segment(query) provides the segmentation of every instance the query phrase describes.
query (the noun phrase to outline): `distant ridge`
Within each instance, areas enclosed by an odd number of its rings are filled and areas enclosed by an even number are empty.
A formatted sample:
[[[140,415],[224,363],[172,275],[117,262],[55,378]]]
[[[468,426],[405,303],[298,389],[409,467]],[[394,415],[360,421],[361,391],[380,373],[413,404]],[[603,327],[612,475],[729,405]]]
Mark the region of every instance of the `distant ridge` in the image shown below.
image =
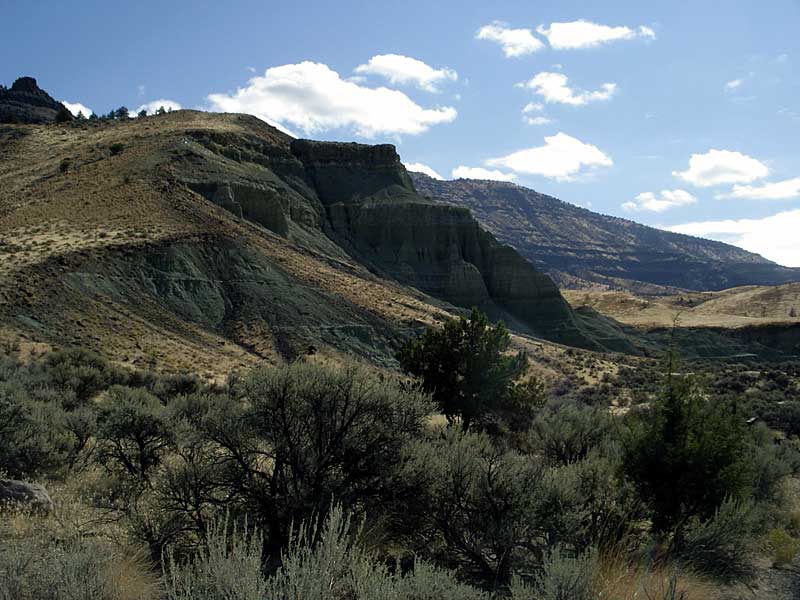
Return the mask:
[[[599,214],[512,183],[493,181],[461,179],[449,181],[438,180],[413,171],[410,176],[418,192],[433,199],[470,209],[478,220],[502,242],[512,245],[525,257],[547,273],[562,287],[573,289],[597,288],[626,290],[648,294],[670,293],[680,290],[719,290],[746,285],[778,285],[800,280],[800,270],[777,265],[761,256],[728,244],[660,230],[620,218]]]

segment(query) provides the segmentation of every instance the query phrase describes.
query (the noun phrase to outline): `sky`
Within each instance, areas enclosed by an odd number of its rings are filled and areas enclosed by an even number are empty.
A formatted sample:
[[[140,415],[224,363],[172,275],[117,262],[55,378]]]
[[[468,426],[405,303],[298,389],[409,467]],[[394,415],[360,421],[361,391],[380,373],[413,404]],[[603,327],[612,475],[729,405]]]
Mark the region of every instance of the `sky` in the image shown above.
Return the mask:
[[[92,1],[0,0],[0,82],[9,85],[20,75],[36,76],[41,87],[76,111],[105,113],[119,106],[153,112],[158,106],[251,113],[297,137],[395,144],[406,167],[446,179],[466,177],[508,180],[589,209],[666,229],[732,243],[788,266],[800,265],[800,0],[738,1],[496,1],[306,1],[302,3],[247,0],[114,3]]]

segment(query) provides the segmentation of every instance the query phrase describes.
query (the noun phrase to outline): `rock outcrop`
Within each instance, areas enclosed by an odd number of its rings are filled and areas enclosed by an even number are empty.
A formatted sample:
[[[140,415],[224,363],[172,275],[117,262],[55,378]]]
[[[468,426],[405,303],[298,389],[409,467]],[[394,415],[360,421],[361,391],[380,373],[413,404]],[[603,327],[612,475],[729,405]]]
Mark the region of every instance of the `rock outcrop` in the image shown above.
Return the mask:
[[[72,120],[72,116],[63,104],[55,100],[46,92],[39,87],[35,79],[30,77],[21,77],[16,80],[10,88],[0,88],[0,123],[27,123],[38,124],[54,122],[59,118],[66,120]]]
[[[323,142],[286,138],[268,144],[238,136],[209,136],[199,132],[193,138],[203,146],[202,150],[191,147],[175,162],[179,178],[210,201],[277,234],[354,259],[377,273],[463,308],[479,307],[497,319],[503,319],[518,329],[558,341],[593,348],[601,348],[585,331],[552,281],[511,248],[500,244],[476,222],[467,209],[435,203],[418,195],[393,145]],[[319,232],[329,239],[328,247],[318,237]]]
[[[46,490],[41,485],[17,480],[4,479],[0,479],[0,507],[6,506],[17,507],[35,512],[48,513],[52,511],[53,507],[53,502]]]

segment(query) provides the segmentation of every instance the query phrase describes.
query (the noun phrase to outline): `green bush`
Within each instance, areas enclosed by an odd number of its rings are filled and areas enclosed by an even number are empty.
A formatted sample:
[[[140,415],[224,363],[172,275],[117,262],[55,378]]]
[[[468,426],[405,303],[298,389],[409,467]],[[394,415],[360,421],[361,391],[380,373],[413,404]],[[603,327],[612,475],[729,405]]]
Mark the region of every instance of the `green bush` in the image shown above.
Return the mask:
[[[653,527],[656,532],[675,532],[678,537],[690,518],[710,519],[727,497],[746,499],[752,494],[754,475],[750,436],[743,417],[731,405],[706,398],[691,377],[676,375],[671,364],[662,397],[651,409],[629,421],[631,426],[626,434],[623,464],[625,472],[651,507]]]
[[[58,405],[32,400],[26,391],[18,385],[0,382],[0,471],[14,477],[30,477],[46,474],[57,474],[64,465],[69,453],[70,445],[63,429],[64,412]]]
[[[234,386],[234,397],[224,394],[199,394],[179,400],[173,407],[175,417],[187,421],[194,447],[203,449],[211,459],[206,468],[218,470],[217,490],[207,490],[204,494],[223,492],[240,511],[249,513],[265,531],[272,551],[286,544],[290,524],[327,511],[333,497],[348,506],[382,504],[393,496],[394,471],[399,466],[404,445],[419,436],[432,409],[429,399],[416,389],[408,389],[392,379],[381,379],[361,368],[335,368],[296,363],[290,366],[253,371]]]
[[[125,473],[145,482],[167,452],[173,445],[175,437],[174,426],[169,422],[167,411],[157,398],[145,390],[128,388],[121,386],[114,386],[108,390],[107,395],[99,409],[97,420],[98,460],[112,471]]]
[[[584,459],[592,449],[598,446],[611,437],[611,422],[607,412],[573,402],[565,402],[554,406],[547,406],[536,416],[528,433],[528,442],[530,451],[541,455],[552,465],[566,465]]]
[[[403,369],[421,380],[424,389],[430,394],[451,423],[458,418],[466,431],[473,425],[486,426],[491,419],[504,412],[530,413],[538,399],[536,386],[514,384],[527,370],[527,359],[524,353],[509,356],[506,352],[510,346],[510,335],[502,323],[492,326],[486,316],[474,308],[469,319],[448,319],[440,330],[430,328],[420,338],[409,340],[398,353],[398,359]]]
[[[505,451],[496,447],[487,435],[448,429],[437,439],[417,443],[408,449],[404,477],[416,490],[400,508],[411,537],[420,551],[451,568],[458,569],[464,576],[488,585],[508,583],[515,567],[525,562],[536,561],[542,557],[547,524],[538,522],[536,510],[544,469],[537,461],[512,451]]]

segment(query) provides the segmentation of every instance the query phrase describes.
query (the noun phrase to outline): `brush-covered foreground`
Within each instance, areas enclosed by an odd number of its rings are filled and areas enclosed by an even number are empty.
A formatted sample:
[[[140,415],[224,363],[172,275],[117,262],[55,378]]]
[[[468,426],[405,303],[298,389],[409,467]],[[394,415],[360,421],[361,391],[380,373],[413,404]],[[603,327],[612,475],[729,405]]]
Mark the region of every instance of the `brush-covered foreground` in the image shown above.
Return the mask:
[[[792,502],[800,467],[795,434],[778,434],[762,422],[746,424],[751,408],[747,395],[720,395],[668,364],[655,397],[614,417],[606,404],[551,394],[528,382],[511,405],[491,403],[466,428],[456,406],[448,405],[449,426],[437,425],[442,408],[425,391],[430,383],[356,367],[303,362],[241,373],[213,386],[191,376],[169,376],[118,368],[85,351],[71,350],[23,359],[11,353],[0,359],[0,468],[6,477],[43,482],[54,499],[54,510],[44,515],[9,505],[0,519],[0,599],[78,598],[127,600],[374,599],[696,599],[736,597],[740,584],[759,585],[765,568],[790,563],[798,551],[800,516]],[[482,403],[502,383],[509,394],[520,388],[493,367],[509,363],[493,358],[479,367],[472,402]],[[436,333],[421,340],[420,360],[432,361]],[[463,343],[482,342],[483,330],[471,340],[464,332]],[[497,339],[498,328],[484,328]]]

